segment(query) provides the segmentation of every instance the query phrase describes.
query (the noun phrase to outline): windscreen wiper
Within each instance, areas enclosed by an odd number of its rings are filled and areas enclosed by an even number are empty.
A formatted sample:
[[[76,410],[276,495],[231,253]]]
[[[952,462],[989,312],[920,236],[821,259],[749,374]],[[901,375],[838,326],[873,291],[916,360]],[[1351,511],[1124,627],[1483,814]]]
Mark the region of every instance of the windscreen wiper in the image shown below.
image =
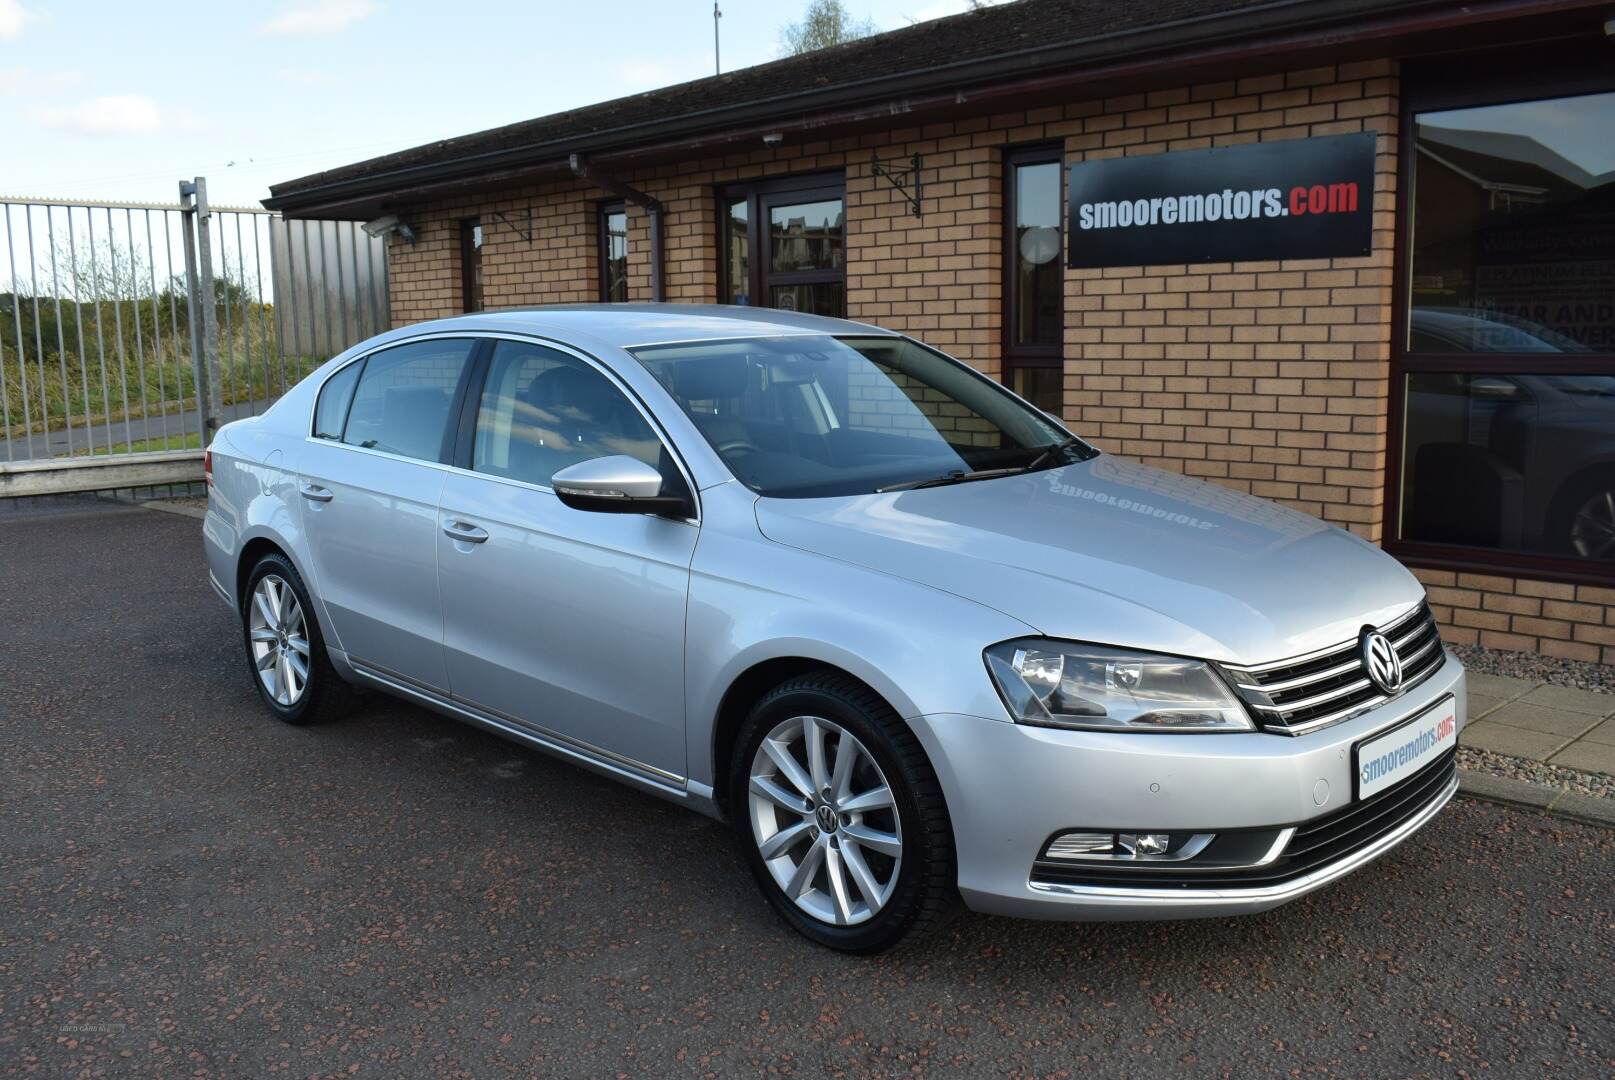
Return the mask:
[[[876,492],[881,493],[943,486],[1017,474],[1024,471],[1023,467],[1016,467],[968,471],[954,470],[939,476],[923,479],[892,484],[877,488]]]
[[[1077,447],[1085,446],[1084,441],[1076,436],[1070,436],[1063,441],[1047,446],[1040,452],[1027,464],[1016,471],[1025,472],[1033,472],[1056,455]]]

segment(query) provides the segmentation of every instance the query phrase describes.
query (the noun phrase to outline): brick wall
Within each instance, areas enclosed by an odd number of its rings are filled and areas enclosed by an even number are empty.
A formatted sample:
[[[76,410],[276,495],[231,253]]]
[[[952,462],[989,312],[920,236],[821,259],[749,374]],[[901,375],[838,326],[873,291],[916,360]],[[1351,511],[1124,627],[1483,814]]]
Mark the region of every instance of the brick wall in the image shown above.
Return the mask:
[[[1367,258],[1158,266],[1066,271],[1066,414],[1107,449],[1291,505],[1379,541],[1382,531],[1396,169],[1397,83],[1394,64],[1382,61],[1300,71],[1069,105],[1047,131],[1063,135],[1071,161],[1371,130],[1379,132],[1373,251]]]
[[[1615,663],[1615,588],[1548,582],[1487,574],[1420,569],[1413,571],[1428,588],[1431,605],[1449,642],[1544,654],[1580,660]]]

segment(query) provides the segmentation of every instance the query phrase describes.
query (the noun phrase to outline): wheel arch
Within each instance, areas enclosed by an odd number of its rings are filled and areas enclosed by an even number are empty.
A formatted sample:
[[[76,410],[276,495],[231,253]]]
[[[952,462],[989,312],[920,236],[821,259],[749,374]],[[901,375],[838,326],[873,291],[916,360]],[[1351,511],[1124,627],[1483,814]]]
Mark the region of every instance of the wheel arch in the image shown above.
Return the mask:
[[[728,817],[727,769],[740,728],[754,704],[774,688],[791,679],[811,673],[828,672],[848,678],[867,689],[902,718],[905,714],[890,694],[846,666],[823,658],[809,655],[777,655],[753,662],[731,680],[721,697],[713,719],[710,749],[710,775],[714,778],[713,799],[721,813]]]

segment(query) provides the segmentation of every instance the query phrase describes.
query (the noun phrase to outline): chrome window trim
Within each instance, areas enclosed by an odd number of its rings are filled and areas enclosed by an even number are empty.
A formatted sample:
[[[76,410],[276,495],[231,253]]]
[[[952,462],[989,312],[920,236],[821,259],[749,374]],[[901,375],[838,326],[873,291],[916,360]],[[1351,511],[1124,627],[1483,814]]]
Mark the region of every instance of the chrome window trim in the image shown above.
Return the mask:
[[[701,519],[701,494],[681,452],[665,427],[640,397],[619,375],[603,362],[572,345],[539,335],[501,331],[464,330],[460,331],[426,333],[379,345],[347,360],[320,380],[309,415],[305,441],[432,468],[449,473],[469,476],[554,495],[555,491],[549,486],[481,472],[447,463],[426,460],[355,445],[314,435],[313,428],[319,397],[328,381],[350,366],[386,349],[436,339],[506,340],[543,345],[581,361],[605,377],[634,407],[647,422],[685,480],[695,506],[695,513],[689,517],[676,520],[699,526]]]
[[[639,349],[682,346],[687,345],[726,344],[740,341],[765,340],[810,337],[838,337],[838,333],[827,330],[816,330],[782,328],[766,333],[740,333],[718,337],[659,340],[620,346],[625,352],[632,353]],[[877,331],[872,336],[897,338],[901,336],[889,331]]]

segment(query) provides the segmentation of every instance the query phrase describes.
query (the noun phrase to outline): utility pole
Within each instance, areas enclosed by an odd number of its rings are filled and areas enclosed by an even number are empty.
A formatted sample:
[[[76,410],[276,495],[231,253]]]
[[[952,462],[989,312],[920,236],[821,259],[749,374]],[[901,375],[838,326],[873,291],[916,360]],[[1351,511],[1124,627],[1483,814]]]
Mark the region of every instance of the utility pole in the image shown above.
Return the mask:
[[[721,66],[719,38],[719,21],[723,17],[717,0],[714,0],[713,16],[714,20],[714,48],[715,74],[721,74]]]

